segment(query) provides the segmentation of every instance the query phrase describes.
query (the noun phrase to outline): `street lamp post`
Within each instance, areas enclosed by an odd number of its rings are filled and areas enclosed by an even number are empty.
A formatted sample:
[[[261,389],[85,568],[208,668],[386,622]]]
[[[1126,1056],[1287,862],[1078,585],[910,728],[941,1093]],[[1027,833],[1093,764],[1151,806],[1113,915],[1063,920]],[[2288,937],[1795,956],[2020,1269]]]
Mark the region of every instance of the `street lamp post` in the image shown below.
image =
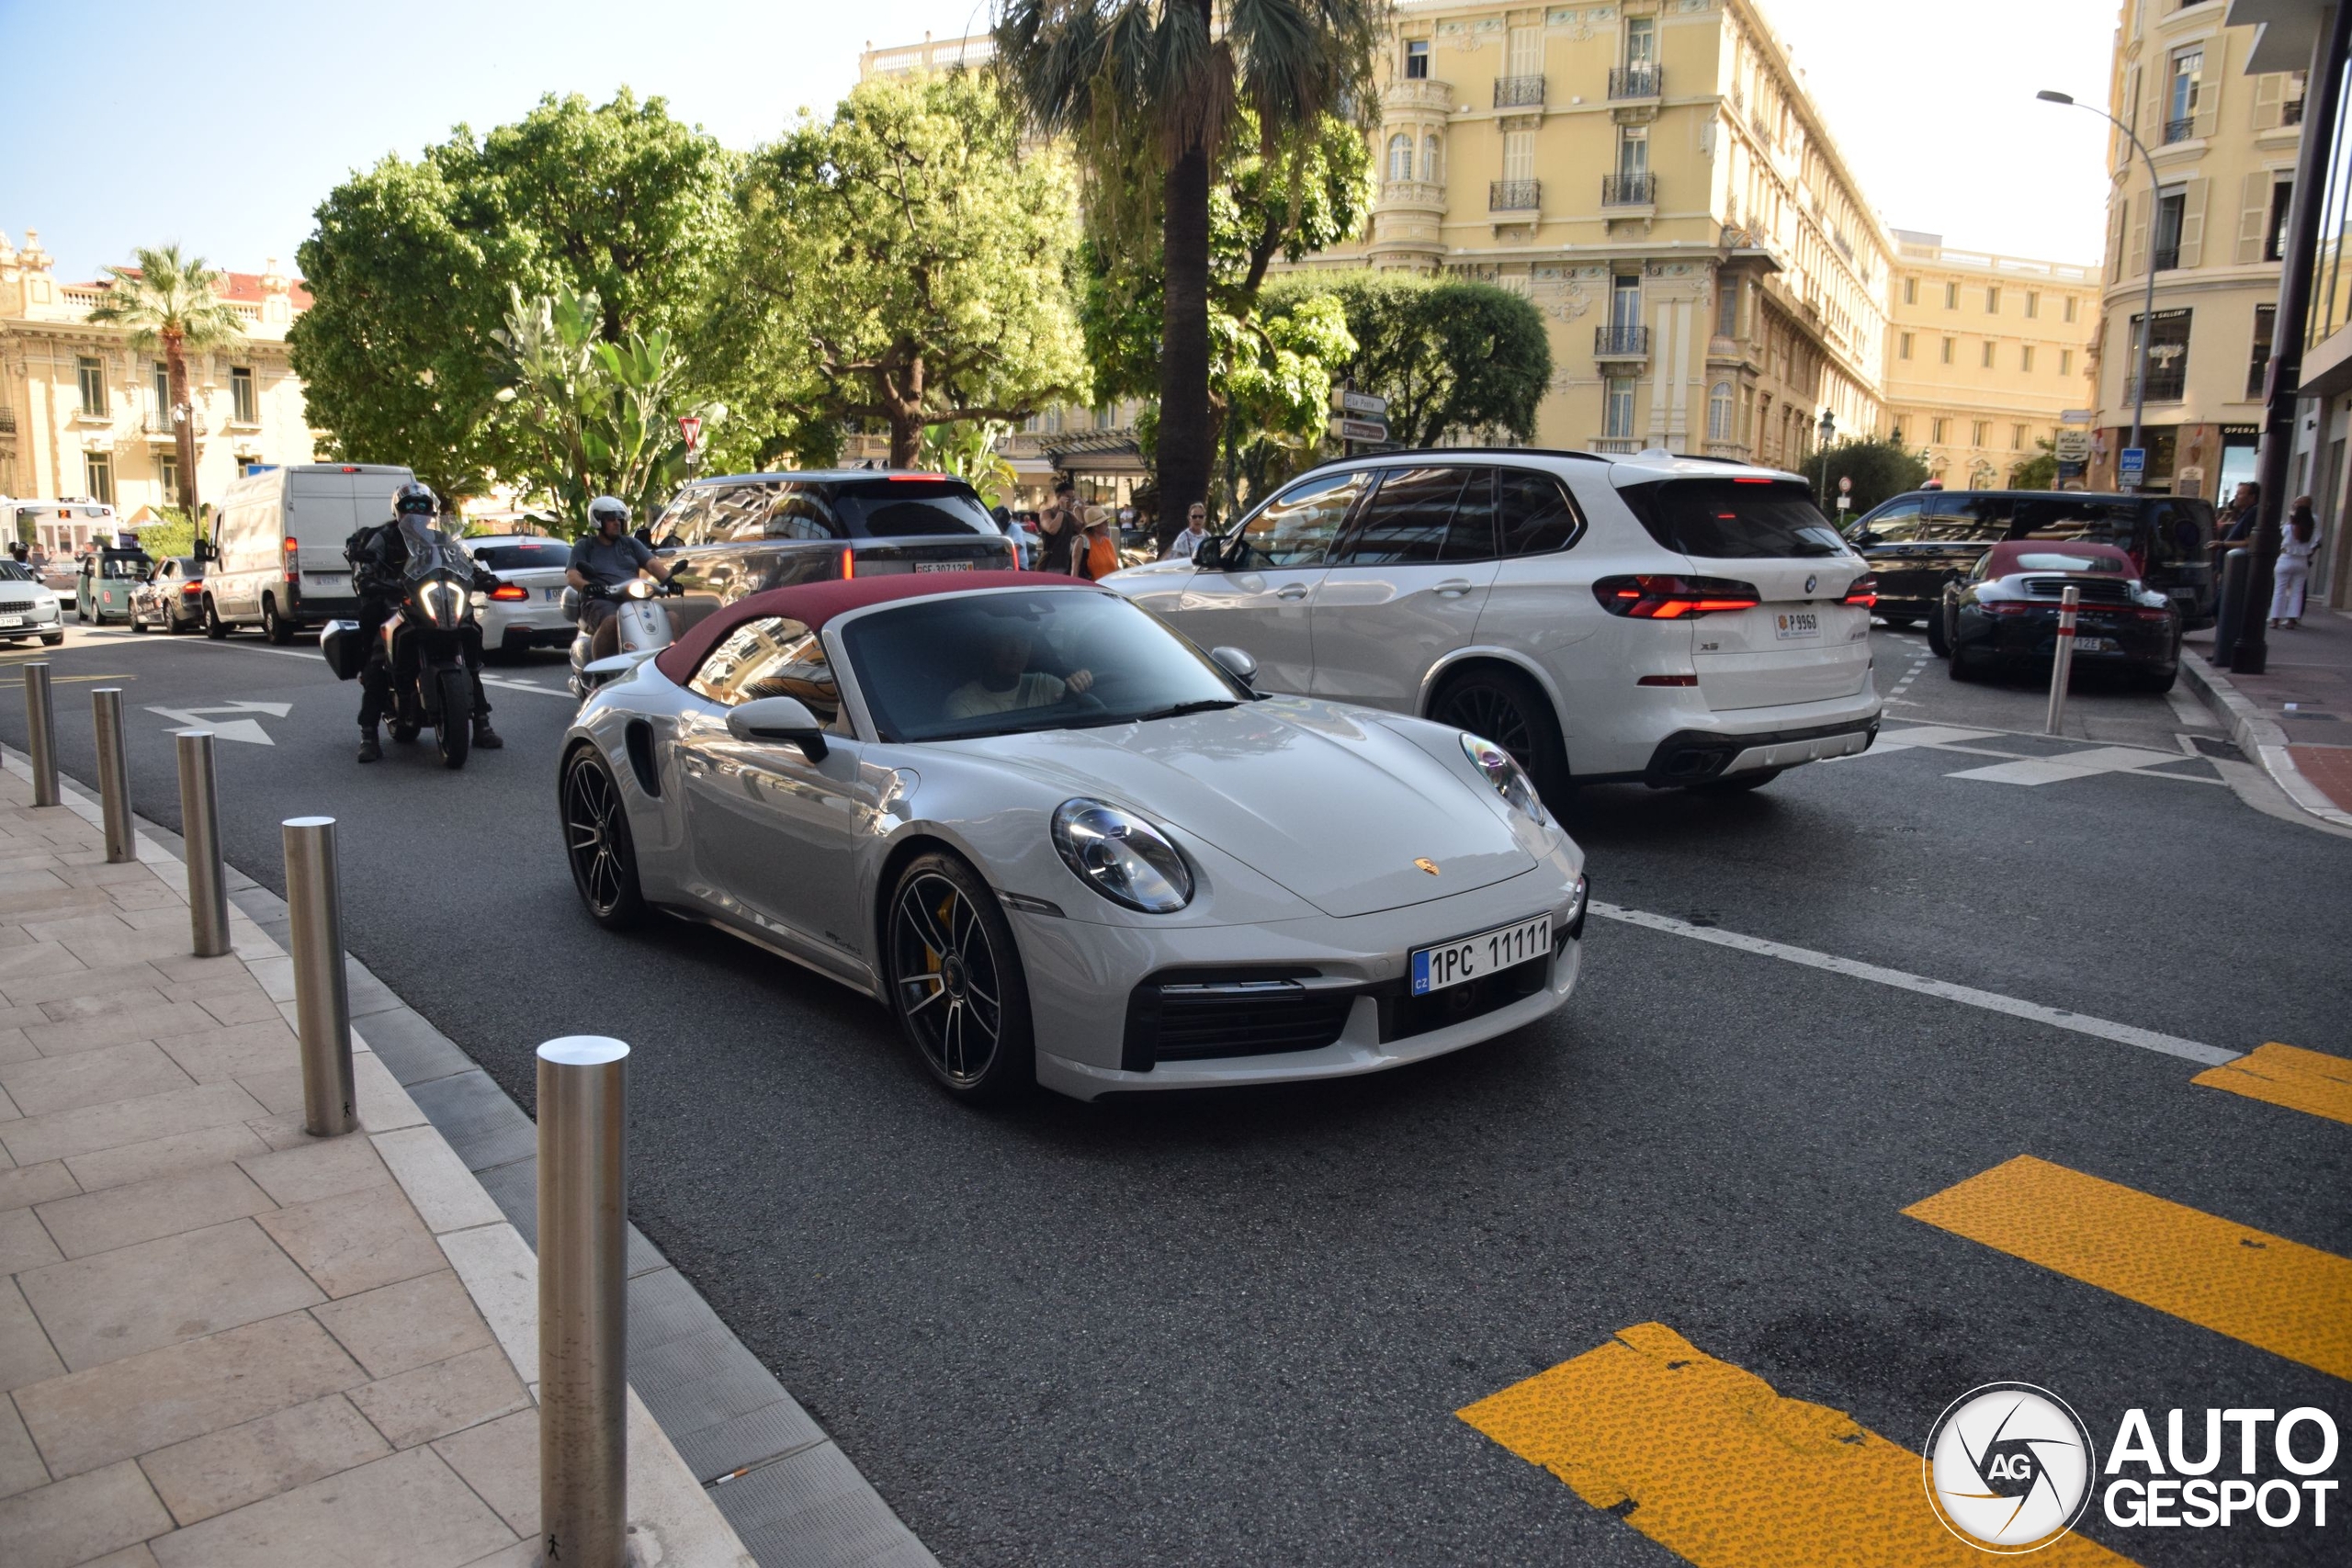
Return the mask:
[[[1835,434],[1835,420],[1831,411],[1826,407],[1821,412],[1816,428],[1818,438],[1816,459],[1816,507],[1826,510],[1827,482],[1826,468],[1828,450]]]
[[[2154,257],[2153,250],[2160,187],[2160,180],[2148,150],[2132,130],[2120,120],[2092,105],[2080,103],[2069,95],[2052,90],[2041,90],[2037,95],[2038,100],[2083,108],[2107,120],[2128,140],[2141,157],[2149,175],[2151,195],[2148,229],[2151,249],[2147,258],[2145,291],[2139,339],[2138,362],[2134,381],[2133,410],[2130,448],[2142,448],[2144,404],[2154,314]],[[2135,494],[2139,486],[2129,487]]]

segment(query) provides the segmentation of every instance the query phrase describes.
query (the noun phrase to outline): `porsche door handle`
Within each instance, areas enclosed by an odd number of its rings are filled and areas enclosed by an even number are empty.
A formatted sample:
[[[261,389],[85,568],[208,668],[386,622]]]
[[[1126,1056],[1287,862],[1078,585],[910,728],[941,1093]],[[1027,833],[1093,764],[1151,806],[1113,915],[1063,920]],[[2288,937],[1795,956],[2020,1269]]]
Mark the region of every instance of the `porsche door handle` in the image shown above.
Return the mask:
[[[1448,598],[1459,598],[1471,592],[1474,585],[1466,581],[1453,580],[1435,585],[1433,592],[1437,596]]]
[[[1295,601],[1302,599],[1306,596],[1308,590],[1306,585],[1294,583],[1286,585],[1276,591],[1274,597],[1286,601]]]

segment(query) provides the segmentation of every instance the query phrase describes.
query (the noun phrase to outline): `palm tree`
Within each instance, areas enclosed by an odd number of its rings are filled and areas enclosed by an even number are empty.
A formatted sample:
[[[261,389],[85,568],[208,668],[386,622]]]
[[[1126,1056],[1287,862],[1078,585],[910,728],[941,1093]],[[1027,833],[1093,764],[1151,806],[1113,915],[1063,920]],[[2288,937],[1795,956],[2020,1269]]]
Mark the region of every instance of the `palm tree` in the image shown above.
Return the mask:
[[[1267,152],[1327,112],[1367,103],[1371,66],[1389,10],[1387,0],[1001,0],[995,35],[999,61],[1019,100],[1042,131],[1069,137],[1088,176],[1091,220],[1100,231],[1155,196],[1165,270],[1157,467],[1161,519],[1182,519],[1191,502],[1206,500],[1215,439],[1209,385],[1210,197],[1215,166],[1241,104],[1253,108]]]
[[[188,395],[187,355],[228,345],[244,333],[242,318],[216,294],[222,275],[209,268],[201,258],[183,258],[177,244],[137,248],[135,268],[112,267],[107,297],[90,311],[89,321],[129,327],[134,347],[151,353],[160,344],[167,366],[168,390],[176,439],[178,504],[189,520],[197,520],[196,423]]]

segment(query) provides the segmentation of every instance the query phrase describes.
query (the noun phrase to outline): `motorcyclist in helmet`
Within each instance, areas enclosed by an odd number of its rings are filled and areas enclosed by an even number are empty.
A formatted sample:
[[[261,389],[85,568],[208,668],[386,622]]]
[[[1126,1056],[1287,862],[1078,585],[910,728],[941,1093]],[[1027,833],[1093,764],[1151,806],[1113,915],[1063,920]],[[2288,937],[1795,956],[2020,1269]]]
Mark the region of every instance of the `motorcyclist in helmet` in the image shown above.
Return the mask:
[[[566,579],[582,596],[581,626],[594,637],[609,623],[618,608],[614,592],[632,580],[641,569],[666,583],[673,567],[658,558],[649,543],[628,533],[629,509],[624,500],[605,494],[590,502],[591,531],[574,541]],[[600,658],[612,649],[600,650]]]
[[[411,535],[422,541],[436,536],[434,525],[440,513],[439,500],[428,486],[413,480],[394,492],[392,521],[359,531],[346,547],[360,604],[359,618],[368,650],[360,678],[364,696],[358,720],[363,735],[356,760],[364,763],[380,760],[382,752],[377,728],[384,716],[397,713],[396,687],[379,630],[396,611],[401,597]],[[472,746],[483,749],[501,749],[504,742],[490,725],[490,705],[482,685],[478,660],[468,660],[472,687]],[[496,586],[496,579],[477,565],[473,587],[485,591]]]

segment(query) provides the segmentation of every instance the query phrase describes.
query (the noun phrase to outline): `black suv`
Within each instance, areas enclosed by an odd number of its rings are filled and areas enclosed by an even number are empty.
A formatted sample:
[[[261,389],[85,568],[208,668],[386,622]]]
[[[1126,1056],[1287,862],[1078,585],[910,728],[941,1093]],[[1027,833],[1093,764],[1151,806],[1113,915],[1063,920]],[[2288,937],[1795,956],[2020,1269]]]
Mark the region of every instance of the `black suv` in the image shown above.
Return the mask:
[[[731,476],[696,480],[679,491],[650,529],[656,549],[673,564],[673,579],[692,596],[727,603],[765,589],[808,581],[911,572],[1013,570],[1014,545],[997,526],[972,487],[961,479],[933,473],[897,473],[858,469]]]
[[[2212,573],[2213,510],[2206,500],[2171,496],[2018,491],[1910,491],[1882,503],[1849,526],[1847,537],[1870,563],[1877,583],[1877,614],[1891,626],[1903,626],[1939,613],[1944,583],[1964,578],[1993,544],[2014,539],[2084,540],[2113,544],[2133,557],[2148,587],[2171,598],[2180,612],[2184,630],[2213,625],[2215,598]]]

